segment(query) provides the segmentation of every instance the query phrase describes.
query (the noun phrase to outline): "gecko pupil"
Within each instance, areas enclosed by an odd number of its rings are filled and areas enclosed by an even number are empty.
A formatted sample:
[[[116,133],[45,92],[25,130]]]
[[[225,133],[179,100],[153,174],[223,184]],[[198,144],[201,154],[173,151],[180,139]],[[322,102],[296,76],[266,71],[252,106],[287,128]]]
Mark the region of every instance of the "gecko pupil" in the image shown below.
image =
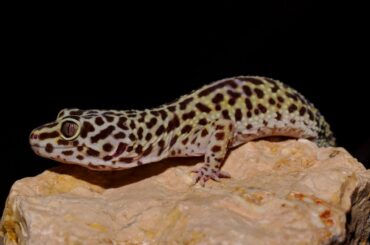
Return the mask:
[[[75,122],[69,121],[67,121],[63,123],[61,128],[61,132],[65,138],[71,138],[75,136],[78,130],[78,126]]]

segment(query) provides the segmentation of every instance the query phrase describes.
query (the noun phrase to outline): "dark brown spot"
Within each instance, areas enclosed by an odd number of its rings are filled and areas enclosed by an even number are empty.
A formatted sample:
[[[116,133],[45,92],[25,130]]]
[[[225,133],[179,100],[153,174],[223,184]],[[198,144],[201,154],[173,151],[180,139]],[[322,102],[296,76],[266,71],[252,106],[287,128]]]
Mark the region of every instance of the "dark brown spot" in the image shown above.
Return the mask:
[[[224,129],[224,125],[217,125],[216,128],[216,130],[223,130]]]
[[[115,127],[111,125],[109,126],[108,127],[104,129],[100,132],[92,137],[91,138],[91,142],[93,143],[97,143],[98,141],[106,138],[114,131]]]
[[[121,132],[117,133],[114,135],[115,140],[116,139],[122,139],[126,137],[125,133]]]
[[[244,78],[239,78],[239,80],[249,82],[256,85],[260,85],[264,83],[258,78],[246,77],[242,77]]]
[[[134,151],[133,150],[133,146],[128,146],[126,150],[128,152]]]
[[[293,124],[295,124],[296,120],[295,119],[291,119],[290,122]]]
[[[139,154],[141,153],[143,149],[142,145],[138,144],[140,145],[137,145],[136,149],[135,147],[135,151],[138,155]]]
[[[113,157],[108,155],[106,156],[104,156],[103,159],[105,161],[110,161]]]
[[[77,150],[81,152],[84,148],[83,146],[79,146],[78,145]]]
[[[148,129],[151,129],[157,122],[157,118],[153,117],[154,118],[151,118],[149,122],[146,122],[146,125]]]
[[[265,80],[273,85],[273,87],[271,89],[272,92],[275,93],[276,93],[279,88],[279,87],[276,81],[272,80],[274,79],[265,78]]]
[[[76,140],[74,141],[73,142],[73,146],[77,147],[79,144],[80,143]]]
[[[69,145],[69,141],[62,139],[58,139],[57,144],[60,145]]]
[[[204,128],[201,133],[201,137],[204,137],[208,135],[208,130],[205,128]]]
[[[123,157],[121,158],[119,158],[118,161],[124,163],[132,163],[134,160],[134,158],[130,157],[125,157],[127,158]]]
[[[245,94],[249,96],[251,96],[252,95],[252,91],[248,85],[244,85],[242,88]]]
[[[150,145],[147,149],[146,148],[142,154],[142,156],[146,156],[150,154],[153,148],[152,149],[152,145]]]
[[[94,126],[90,123],[86,121],[85,121],[82,126],[81,130],[80,135],[82,138],[86,138],[86,137],[89,132],[93,132],[95,130]]]
[[[233,88],[236,88],[237,86],[236,82],[233,80],[229,79],[218,83],[218,84],[211,86],[210,86],[199,92],[199,97],[201,97],[206,96],[210,94],[218,89],[222,88],[226,86],[229,86]]]
[[[147,112],[143,112],[139,114],[140,117],[136,120],[140,123],[143,123],[145,121],[146,113]]]
[[[240,109],[238,107],[235,111],[235,119],[236,121],[240,121],[242,118],[242,113]]]
[[[311,110],[307,110],[307,112],[309,115],[309,119],[312,120],[314,119],[314,115],[312,111]]]
[[[129,139],[132,141],[135,141],[136,140],[136,136],[132,133],[129,135]]]
[[[162,135],[165,130],[164,126],[162,125],[160,125],[156,131],[155,134],[158,136]]]
[[[181,133],[184,134],[189,133],[191,131],[192,127],[191,125],[186,125],[181,129]]]
[[[247,124],[246,129],[251,129],[253,127],[252,124]]]
[[[79,160],[83,160],[84,158],[85,157],[81,155],[77,155],[76,158]]]
[[[280,109],[281,108],[281,104],[279,103],[275,106]]]
[[[172,105],[172,106],[167,107],[168,110],[172,112],[175,112],[176,110],[176,106]]]
[[[221,151],[221,146],[216,145],[212,147],[211,150],[213,152],[217,152]]]
[[[136,124],[135,124],[134,120],[131,120],[129,125],[131,129],[135,129],[136,128]]]
[[[159,141],[158,144],[159,148],[158,152],[158,156],[161,155],[164,149],[164,145],[165,143],[163,139]]]
[[[49,143],[47,143],[45,149],[46,152],[51,153],[53,152],[54,147]]]
[[[280,103],[283,103],[284,102],[284,98],[280,96],[277,97],[277,98]]]
[[[216,104],[220,103],[224,98],[223,94],[219,93],[217,94],[213,97],[212,102]]]
[[[145,140],[148,141],[152,138],[152,134],[149,132],[148,132],[145,137]]]
[[[230,119],[230,118],[229,114],[227,110],[223,110],[222,113],[223,118],[226,119]]]
[[[99,156],[99,152],[91,148],[88,148],[87,152],[86,153],[91,156],[98,157]]]
[[[165,120],[167,117],[167,112],[164,110],[159,110],[158,112],[160,115],[162,120]]]
[[[298,101],[298,98],[296,94],[291,94],[293,93],[286,92],[287,97],[291,98],[295,101]]]
[[[108,122],[112,122],[114,119],[114,117],[110,116],[105,116],[105,118]]]
[[[217,132],[215,135],[216,139],[219,140],[223,140],[225,135],[224,132]]]
[[[213,159],[217,162],[222,162],[223,160],[223,158],[215,158]],[[218,164],[215,166],[217,167],[220,165]]]
[[[245,103],[248,110],[252,110],[253,108],[253,106],[250,99],[249,98],[245,98]]]
[[[257,106],[259,110],[263,113],[266,113],[267,110],[266,107],[261,104],[257,104],[259,105]]]
[[[127,118],[125,117],[120,117],[118,121],[117,126],[124,130],[128,130],[128,127],[126,125]]]
[[[73,151],[71,150],[68,150],[60,152],[64,155],[69,156],[73,154]]]
[[[51,132],[45,132],[40,134],[39,137],[40,140],[43,140],[51,138],[55,138],[59,136],[59,133],[57,131],[53,131]]]
[[[274,105],[276,103],[274,99],[273,98],[269,98],[268,102],[270,103],[268,104]]]
[[[152,111],[154,110],[150,111],[150,115],[151,114],[154,116],[158,116],[159,114],[159,112],[157,111]],[[143,114],[147,114],[144,112],[140,113]],[[144,116],[145,118],[145,115]]]
[[[236,101],[236,99],[235,98],[231,98],[228,100],[228,104],[231,106],[235,105]]]
[[[70,113],[68,114],[72,115],[79,116],[83,114],[83,111],[81,110],[73,110],[75,111],[70,111]]]
[[[127,148],[127,144],[120,142],[115,152],[112,156],[113,157],[117,157],[121,155],[126,149]]]
[[[198,123],[200,125],[204,125],[202,126],[207,125],[208,122],[207,121],[205,118],[203,118],[199,120]]]
[[[176,142],[178,138],[178,135],[174,135],[171,140],[169,146],[170,147],[172,147]]]
[[[257,88],[255,88],[254,91],[256,94],[258,98],[263,98],[264,94],[264,93],[261,89]]]
[[[241,95],[239,92],[236,92],[231,90],[227,90],[227,94],[231,97],[235,99],[239,98]]]
[[[264,127],[265,126],[269,125],[267,124],[269,123],[265,120],[263,120]]]
[[[185,110],[187,106],[193,99],[194,98],[190,97],[180,102],[179,105],[181,110]]]
[[[208,113],[212,110],[211,109],[202,103],[198,102],[195,106],[196,106],[198,110],[202,112]]]
[[[187,113],[185,113],[183,114],[182,119],[185,120],[194,118],[196,114],[195,115],[195,111],[191,111]]]
[[[194,145],[197,139],[198,138],[194,137],[191,142],[192,145]]]
[[[305,107],[301,107],[300,112],[299,110],[300,116],[303,116],[306,112],[306,108]]]
[[[218,104],[215,106],[215,110],[220,111],[222,109],[220,105]]]
[[[288,111],[291,113],[297,110],[297,106],[295,104],[291,104],[288,108]]]
[[[107,152],[110,152],[113,148],[112,144],[108,143],[105,143],[103,146],[103,150]]]
[[[259,109],[255,108],[257,109],[254,109],[254,113],[255,115],[259,115]]]
[[[275,118],[278,120],[281,120],[282,116],[281,113],[277,112],[276,114],[277,114]]]
[[[142,139],[143,137],[143,129],[144,128],[140,127],[137,132],[138,138],[138,139]]]
[[[186,145],[189,139],[187,136],[186,138],[182,140],[182,144]]]
[[[175,114],[172,120],[170,121],[169,122],[167,128],[167,132],[170,132],[176,128],[179,127],[180,123],[180,121],[177,115]]]

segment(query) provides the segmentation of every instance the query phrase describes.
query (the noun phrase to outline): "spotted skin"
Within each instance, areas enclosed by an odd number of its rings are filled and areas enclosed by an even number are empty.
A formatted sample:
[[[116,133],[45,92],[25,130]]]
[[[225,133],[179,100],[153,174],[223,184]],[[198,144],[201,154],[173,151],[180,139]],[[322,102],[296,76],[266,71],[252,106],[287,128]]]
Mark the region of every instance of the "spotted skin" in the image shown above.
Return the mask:
[[[273,136],[284,136],[296,138],[304,138],[312,140],[320,146],[329,146],[335,144],[335,139],[328,125],[317,109],[300,94],[293,89],[279,81],[264,77],[248,76],[240,76],[217,81],[180,98],[176,102],[168,104],[149,110],[136,111],[63,109],[58,115],[56,120],[35,129],[30,135],[30,143],[34,151],[41,156],[65,163],[78,164],[96,170],[112,170],[125,169],[144,164],[155,162],[168,157],[204,156],[204,164],[199,170],[195,170],[195,182],[199,182],[203,185],[208,179],[218,180],[229,175],[220,170],[229,149],[252,140]]]

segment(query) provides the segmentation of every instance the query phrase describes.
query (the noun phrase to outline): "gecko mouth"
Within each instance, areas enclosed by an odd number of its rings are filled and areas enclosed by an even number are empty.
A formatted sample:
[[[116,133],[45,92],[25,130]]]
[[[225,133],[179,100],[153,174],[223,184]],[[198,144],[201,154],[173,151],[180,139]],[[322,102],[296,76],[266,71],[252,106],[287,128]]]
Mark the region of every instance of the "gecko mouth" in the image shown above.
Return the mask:
[[[73,146],[58,146],[56,147],[50,144],[45,145],[47,146],[42,146],[36,143],[37,144],[32,144],[31,147],[34,152],[40,155],[41,154],[41,150],[45,151],[49,153],[53,152],[55,150],[62,150],[74,148]]]

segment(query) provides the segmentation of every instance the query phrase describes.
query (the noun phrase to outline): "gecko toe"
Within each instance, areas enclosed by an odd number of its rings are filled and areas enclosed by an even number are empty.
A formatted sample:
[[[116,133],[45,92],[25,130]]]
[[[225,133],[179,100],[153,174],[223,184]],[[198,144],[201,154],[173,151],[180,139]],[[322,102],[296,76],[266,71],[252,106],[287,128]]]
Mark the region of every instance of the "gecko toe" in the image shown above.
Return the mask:
[[[219,170],[214,170],[205,168],[207,167],[203,167],[197,170],[193,170],[192,172],[196,174],[194,178],[193,179],[193,184],[199,183],[200,185],[204,187],[206,182],[210,179],[215,180],[213,181],[220,182],[221,180],[221,178],[228,178],[232,177],[226,172]]]

